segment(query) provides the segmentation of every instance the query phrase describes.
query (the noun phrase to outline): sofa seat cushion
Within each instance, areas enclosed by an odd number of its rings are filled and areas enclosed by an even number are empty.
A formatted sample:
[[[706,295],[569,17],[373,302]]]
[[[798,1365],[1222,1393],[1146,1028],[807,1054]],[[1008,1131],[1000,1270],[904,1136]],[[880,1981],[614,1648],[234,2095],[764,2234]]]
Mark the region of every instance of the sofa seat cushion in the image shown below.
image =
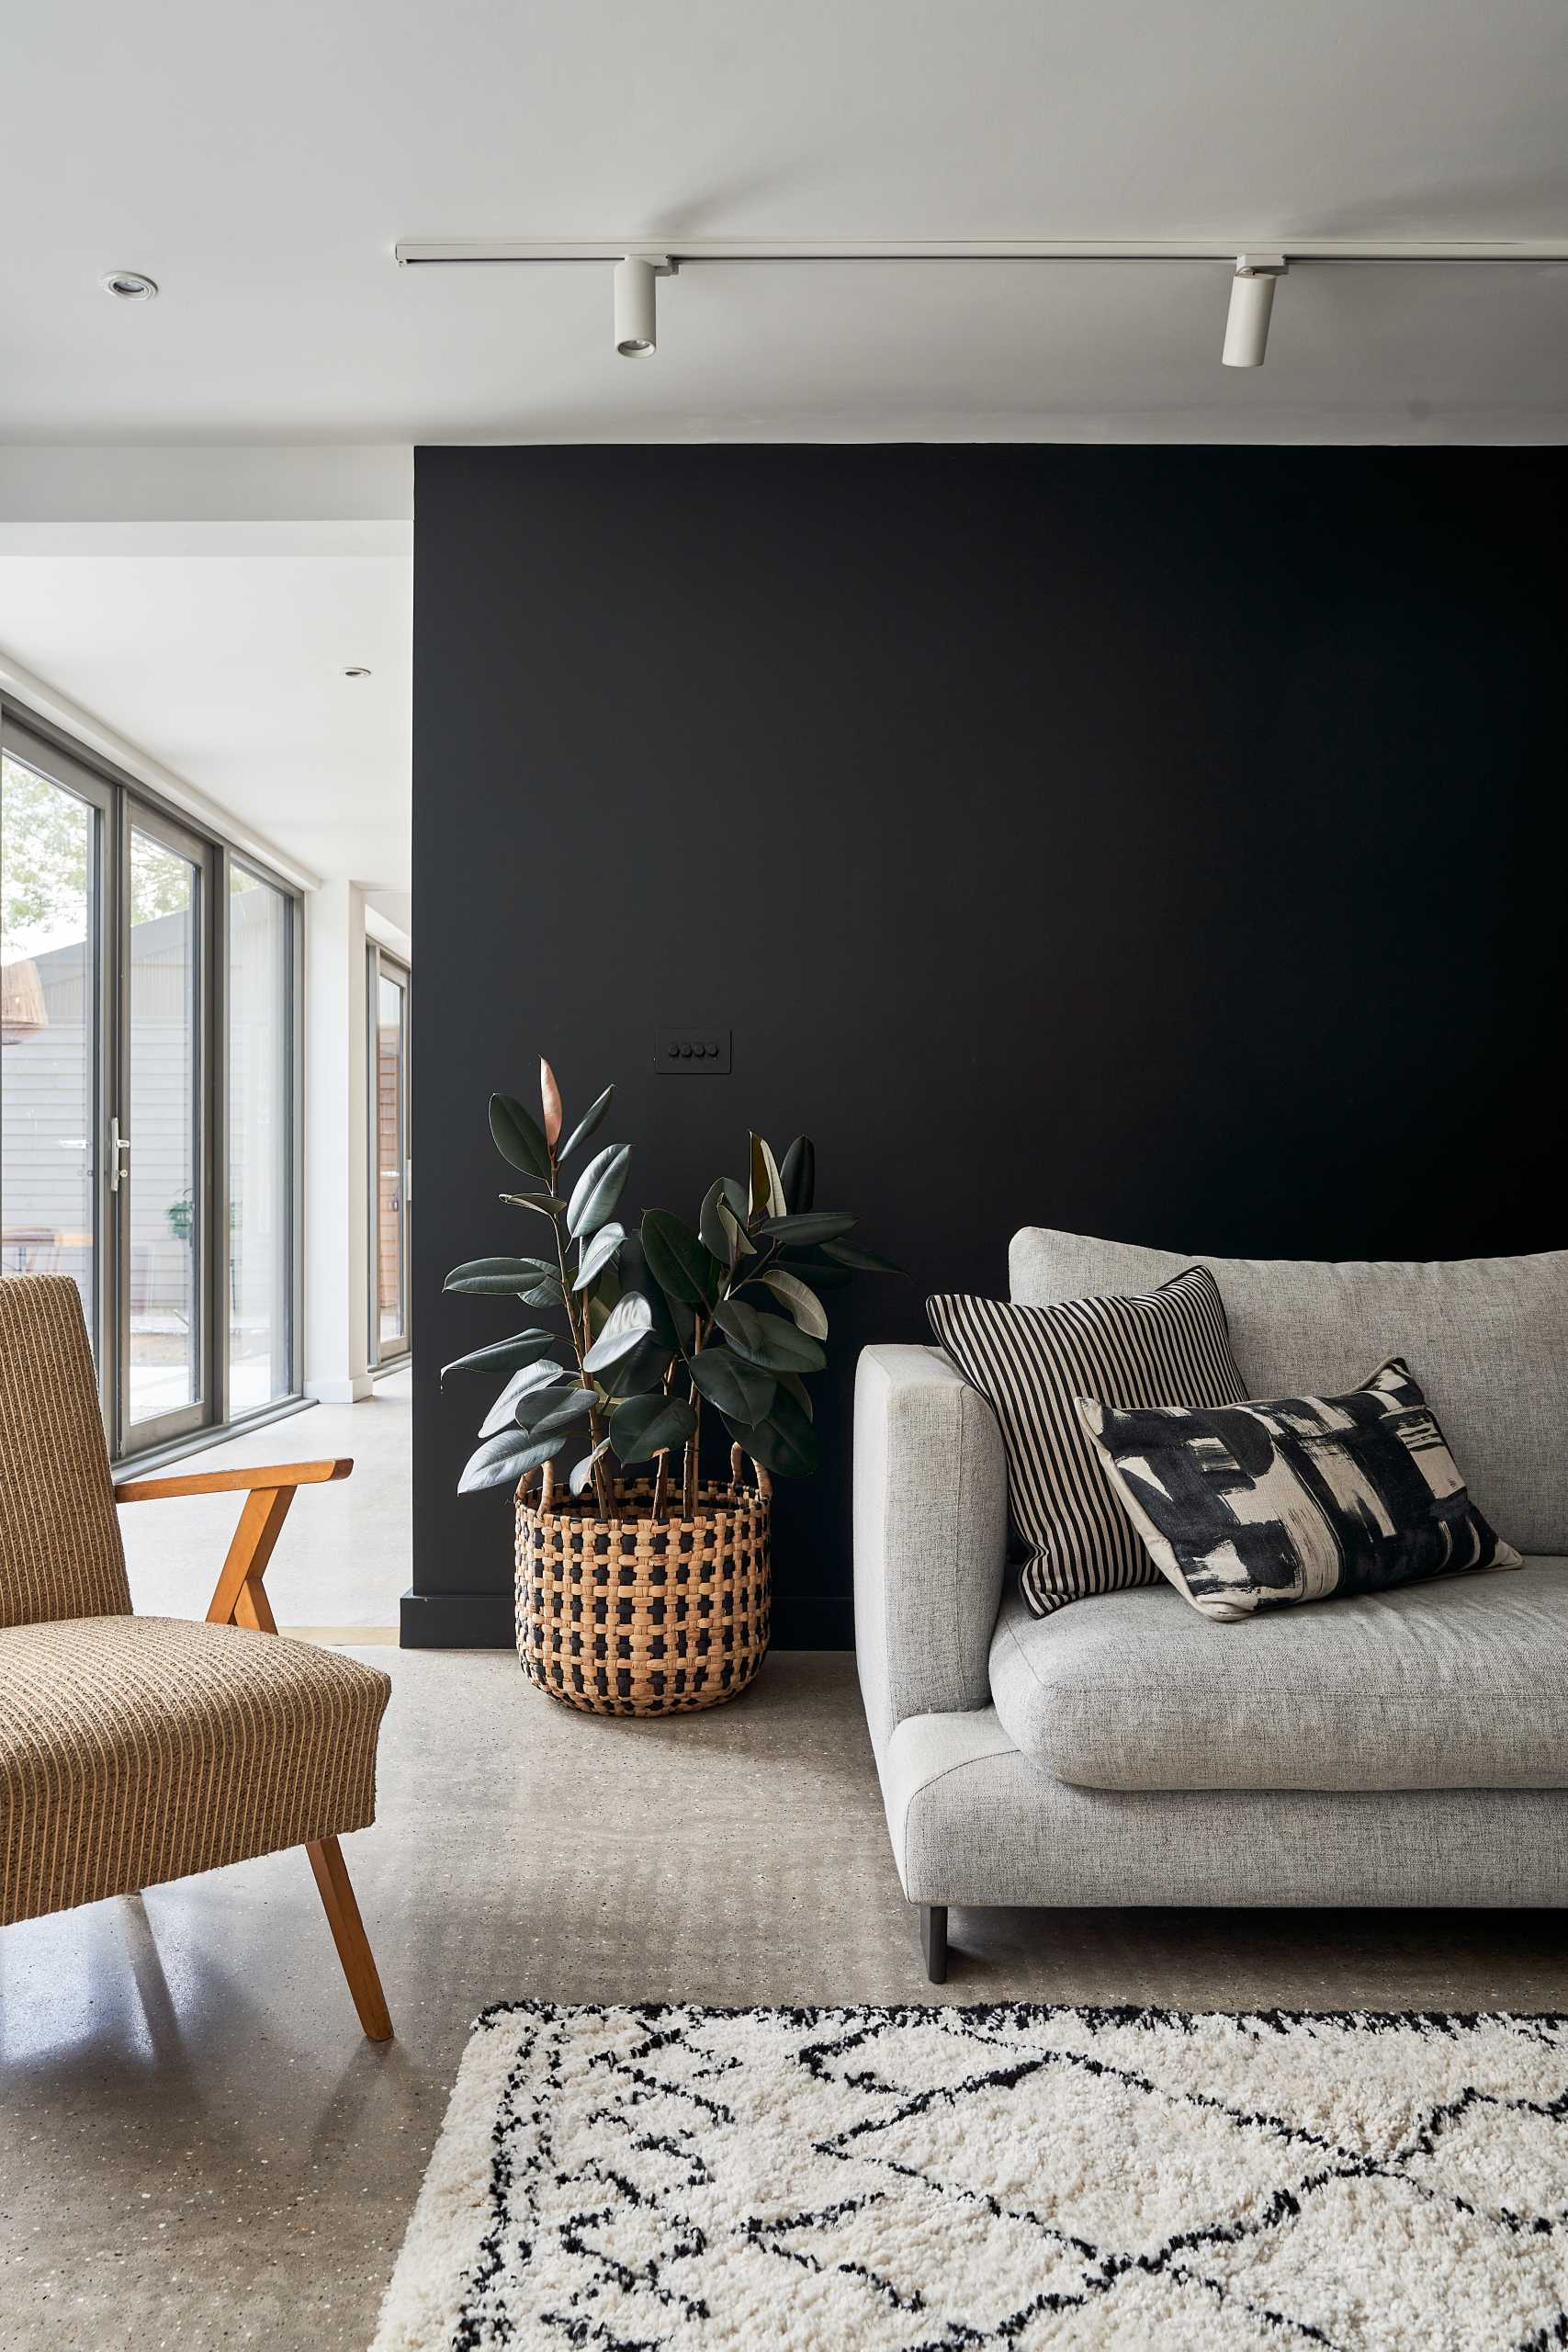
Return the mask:
[[[1011,1741],[1038,1768],[1066,1784],[1109,1790],[1274,1789],[1367,1792],[1454,1788],[1568,1788],[1568,1559],[1534,1557],[1514,1573],[1327,1600],[1314,1608],[1225,1624],[1197,1614],[1172,1589],[1137,1589],[1085,1600],[1042,1621],[1012,1592],[1006,1598],[991,1647],[991,1679],[997,1714]]]
[[[325,1647],[231,1626],[118,1614],[0,1629],[0,1924],[120,1894],[367,1825],[374,1818],[376,1748],[390,1684],[386,1674]]]

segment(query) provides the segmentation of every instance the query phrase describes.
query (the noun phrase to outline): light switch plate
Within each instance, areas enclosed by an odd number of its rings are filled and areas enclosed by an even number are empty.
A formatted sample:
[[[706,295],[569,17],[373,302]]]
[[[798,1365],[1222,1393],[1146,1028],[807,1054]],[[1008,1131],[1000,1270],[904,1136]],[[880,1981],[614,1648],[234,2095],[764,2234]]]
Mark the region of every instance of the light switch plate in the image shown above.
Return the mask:
[[[654,1067],[657,1073],[678,1075],[728,1075],[731,1071],[731,1033],[728,1028],[693,1023],[661,1023],[655,1032]]]

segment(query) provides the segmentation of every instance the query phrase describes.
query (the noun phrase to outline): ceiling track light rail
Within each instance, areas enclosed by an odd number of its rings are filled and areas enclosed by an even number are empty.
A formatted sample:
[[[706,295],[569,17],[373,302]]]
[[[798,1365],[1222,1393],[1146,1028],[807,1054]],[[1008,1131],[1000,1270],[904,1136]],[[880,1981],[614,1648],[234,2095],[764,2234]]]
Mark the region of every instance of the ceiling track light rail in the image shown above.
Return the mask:
[[[664,263],[816,260],[1119,260],[1219,262],[1234,267],[1239,254],[1281,250],[1279,239],[1089,241],[1035,240],[661,240],[621,239],[568,241],[536,240],[400,241],[393,249],[399,266],[612,262],[639,256]],[[1435,242],[1287,239],[1282,249],[1293,263],[1568,263],[1568,239]]]
[[[400,241],[393,249],[399,266],[581,264],[613,264],[615,348],[624,357],[647,356],[657,350],[656,280],[691,264],[774,262],[1114,262],[1224,264],[1233,273],[1222,360],[1227,368],[1256,368],[1264,363],[1276,285],[1292,266],[1545,266],[1568,264],[1568,240],[1404,242],[1334,239],[1291,241],[1287,251],[1217,241],[908,240],[756,240],[697,239],[676,245],[632,240]]]

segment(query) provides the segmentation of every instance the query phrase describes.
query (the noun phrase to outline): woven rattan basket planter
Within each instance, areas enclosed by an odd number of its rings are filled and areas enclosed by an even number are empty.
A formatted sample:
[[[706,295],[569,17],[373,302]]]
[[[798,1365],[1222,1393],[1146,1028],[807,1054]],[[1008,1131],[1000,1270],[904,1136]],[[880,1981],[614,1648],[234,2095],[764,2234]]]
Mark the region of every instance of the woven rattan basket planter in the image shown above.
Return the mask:
[[[516,1638],[522,1669],[540,1688],[572,1708],[605,1715],[658,1716],[708,1708],[736,1697],[756,1677],[768,1646],[771,1606],[770,1491],[764,1472],[761,1490],[735,1484],[702,1486],[694,1517],[654,1520],[652,1482],[637,1480],[616,1489],[616,1515],[602,1519],[592,1493],[580,1500],[553,1488],[547,1464],[539,1491],[520,1487],[516,1505]]]

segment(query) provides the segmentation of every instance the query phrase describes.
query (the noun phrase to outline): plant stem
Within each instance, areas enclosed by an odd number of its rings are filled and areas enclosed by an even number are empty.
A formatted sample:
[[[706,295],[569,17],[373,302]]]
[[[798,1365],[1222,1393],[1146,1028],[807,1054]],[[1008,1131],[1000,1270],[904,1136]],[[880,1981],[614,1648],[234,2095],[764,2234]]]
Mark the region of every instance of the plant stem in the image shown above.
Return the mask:
[[[689,1384],[689,1398],[695,1422],[693,1436],[687,1441],[683,1453],[682,1477],[682,1515],[689,1519],[695,1513],[699,1472],[702,1396],[693,1379]],[[691,1353],[694,1357],[702,1349],[705,1330],[700,1314],[694,1314]]]
[[[702,1405],[701,1394],[694,1382],[690,1389],[690,1398],[696,1425],[686,1450],[686,1481],[685,1517],[692,1518],[695,1514],[699,1480]]]

